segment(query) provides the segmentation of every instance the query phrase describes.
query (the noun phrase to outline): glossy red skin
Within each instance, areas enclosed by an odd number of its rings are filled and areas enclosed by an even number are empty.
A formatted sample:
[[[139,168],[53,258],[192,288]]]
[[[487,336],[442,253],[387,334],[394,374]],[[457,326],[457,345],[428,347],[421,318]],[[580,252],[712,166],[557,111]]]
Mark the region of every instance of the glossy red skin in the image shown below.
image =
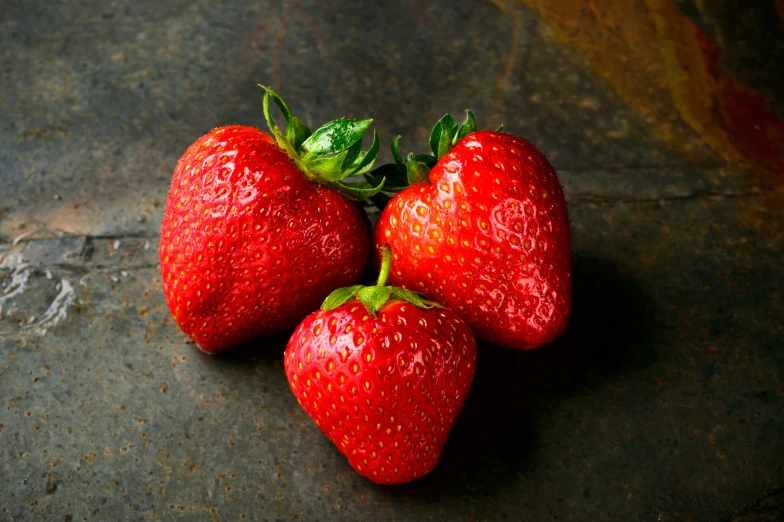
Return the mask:
[[[476,344],[468,327],[456,314],[446,309],[419,309],[408,303],[391,301],[382,306],[375,318],[355,299],[331,311],[316,311],[300,324],[288,344],[284,358],[285,371],[292,390],[300,404],[329,439],[333,441],[358,473],[378,484],[402,483],[424,476],[435,468],[449,433],[469,391],[476,365]]]
[[[360,209],[338,192],[309,181],[267,134],[251,127],[231,126],[213,130],[189,147],[176,166],[165,210],[161,234],[160,259],[166,300],[177,325],[206,352],[214,353],[236,345],[248,339],[295,327],[302,318],[317,307],[332,290],[354,283],[361,274],[369,255],[369,232]]]
[[[479,131],[471,134],[459,142],[430,172],[430,184],[416,185],[397,194],[384,209],[375,227],[374,240],[378,254],[383,245],[389,245],[393,254],[389,284],[416,290],[454,310],[467,322],[476,336],[503,346],[521,349],[532,349],[550,342],[564,331],[570,313],[572,294],[570,254],[570,228],[565,199],[555,171],[543,155],[532,144],[506,133]]]

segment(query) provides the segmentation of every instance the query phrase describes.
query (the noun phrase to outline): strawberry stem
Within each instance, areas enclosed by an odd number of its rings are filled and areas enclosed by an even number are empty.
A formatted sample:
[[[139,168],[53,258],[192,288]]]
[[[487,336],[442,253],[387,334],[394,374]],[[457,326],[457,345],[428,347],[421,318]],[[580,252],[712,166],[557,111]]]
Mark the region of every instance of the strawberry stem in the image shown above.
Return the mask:
[[[442,307],[439,303],[429,301],[422,294],[403,288],[392,286],[386,286],[391,267],[391,249],[386,245],[381,248],[381,263],[378,280],[376,286],[367,286],[357,285],[335,290],[327,297],[321,307],[325,311],[332,310],[355,298],[366,308],[369,313],[375,317],[379,309],[390,299],[409,303],[419,308],[428,309]]]
[[[383,287],[386,285],[391,265],[391,249],[387,246],[383,246],[381,250],[381,263],[379,275],[376,287]]]

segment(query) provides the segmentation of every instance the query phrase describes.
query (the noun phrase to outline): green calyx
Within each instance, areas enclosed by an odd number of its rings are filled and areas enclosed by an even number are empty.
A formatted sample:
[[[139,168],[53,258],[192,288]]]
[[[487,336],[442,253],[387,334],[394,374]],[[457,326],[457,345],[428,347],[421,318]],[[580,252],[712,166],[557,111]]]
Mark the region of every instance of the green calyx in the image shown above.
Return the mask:
[[[347,177],[364,175],[370,171],[376,158],[379,147],[378,137],[374,130],[373,143],[367,151],[362,151],[363,138],[372,123],[371,119],[357,120],[339,119],[328,122],[313,133],[304,122],[294,116],[286,102],[270,87],[260,85],[265,91],[263,102],[264,115],[270,130],[277,143],[289,156],[311,181],[333,188],[353,200],[360,201],[375,195],[382,189],[386,180],[381,176],[372,183],[367,181],[343,181]],[[285,135],[279,128],[270,112],[270,97],[282,112],[285,122]]]
[[[429,140],[431,154],[416,154],[410,153],[404,162],[399,149],[400,135],[393,139],[391,147],[395,163],[383,165],[372,171],[365,174],[366,180],[371,184],[376,184],[381,180],[385,180],[384,192],[396,193],[416,184],[429,183],[429,172],[441,158],[449,152],[454,145],[477,129],[477,125],[472,111],[466,109],[466,116],[464,121],[458,124],[451,115],[446,114],[436,123],[431,132]],[[380,208],[384,208],[389,199],[385,194],[378,194],[370,199]],[[502,124],[496,131],[500,132],[503,128]]]
[[[442,308],[439,304],[427,300],[422,294],[398,287],[388,287],[386,284],[391,264],[391,252],[388,246],[382,248],[382,261],[377,286],[370,286],[356,285],[335,290],[326,298],[321,308],[326,311],[332,310],[355,298],[361,302],[371,315],[375,316],[379,309],[390,299],[407,302],[421,309]]]
[[[410,186],[429,182],[429,173],[440,158],[447,154],[454,145],[470,133],[477,130],[475,118],[470,110],[466,110],[466,117],[463,123],[457,124],[450,114],[445,114],[434,126],[429,139],[430,147],[432,154],[421,154],[417,155],[410,153],[404,162],[399,146],[400,135],[393,139],[391,146],[393,156],[395,163],[384,165],[369,173],[365,174],[365,178],[372,184],[384,179],[388,181],[384,187],[384,192],[398,192]]]

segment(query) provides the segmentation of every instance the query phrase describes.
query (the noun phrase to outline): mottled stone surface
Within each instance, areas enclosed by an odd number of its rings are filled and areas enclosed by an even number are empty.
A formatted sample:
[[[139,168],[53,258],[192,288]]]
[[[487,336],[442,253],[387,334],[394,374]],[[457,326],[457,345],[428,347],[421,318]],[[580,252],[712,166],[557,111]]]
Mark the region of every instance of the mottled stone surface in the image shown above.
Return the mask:
[[[671,122],[688,141],[689,154],[675,153],[650,130],[645,116],[623,101],[579,53],[564,49],[533,9],[479,2],[241,2],[218,8],[214,2],[5,2],[0,23],[0,333],[0,519],[5,520],[518,520],[776,520],[784,516],[784,219],[779,180],[725,162],[681,121]],[[191,141],[214,126],[230,123],[263,125],[257,82],[273,84],[311,125],[337,116],[373,116],[383,140],[403,133],[403,149],[423,148],[429,125],[444,112],[473,107],[481,123],[500,123],[538,145],[558,169],[567,195],[573,229],[575,306],[567,334],[549,347],[525,353],[481,345],[475,384],[434,474],[406,486],[378,487],[359,477],[299,408],[286,383],[281,361],[286,335],[256,341],[218,358],[198,353],[169,318],[159,283],[156,240],[173,164]]]

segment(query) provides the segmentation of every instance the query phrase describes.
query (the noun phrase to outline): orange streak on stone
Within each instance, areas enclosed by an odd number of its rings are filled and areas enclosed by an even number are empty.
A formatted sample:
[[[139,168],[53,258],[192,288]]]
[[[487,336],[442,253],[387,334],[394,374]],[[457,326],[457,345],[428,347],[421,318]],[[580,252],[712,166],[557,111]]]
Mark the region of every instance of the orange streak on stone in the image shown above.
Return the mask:
[[[689,20],[680,16],[671,0],[648,0],[652,16],[657,28],[657,37],[661,50],[661,55],[666,65],[668,83],[673,102],[683,119],[713,148],[721,153],[727,161],[736,162],[743,158],[719,122],[717,109],[715,101],[717,89],[714,72],[705,67],[703,54],[695,36],[696,26]]]
[[[523,0],[538,11],[551,27],[557,38],[584,53],[597,74],[606,80],[647,119],[653,132],[673,150],[688,159],[696,141],[706,143],[731,162],[747,161],[759,169],[784,175],[784,123],[777,120],[762,96],[734,80],[718,67],[719,50],[694,23],[680,14],[672,0],[586,0],[580,3],[569,0]],[[778,13],[784,20],[784,0],[775,0]],[[495,2],[502,8],[505,2]]]
[[[705,57],[706,68],[715,78],[715,100],[721,124],[744,157],[753,164],[780,175],[784,174],[784,123],[777,120],[763,96],[753,91],[726,74],[719,67],[721,49],[699,29],[695,28],[697,40]]]
[[[683,120],[670,92],[668,64],[660,47],[660,32],[646,0],[590,0],[577,2],[570,0],[523,0],[538,11],[552,29],[558,39],[585,54],[595,72],[615,88],[620,97],[632,104],[646,119],[654,133],[674,151],[688,160],[699,161],[693,151],[704,142]],[[668,19],[667,23],[682,24],[686,21],[677,15],[673,21]],[[670,13],[664,13],[669,19]]]
[[[503,100],[503,93],[507,89],[514,66],[517,60],[516,52],[519,46],[519,42],[523,24],[519,12],[513,6],[509,5],[510,0],[491,0],[491,2],[508,15],[512,21],[513,27],[512,37],[510,39],[503,65],[496,78],[490,106],[488,112],[488,121],[503,121],[503,114],[501,108],[501,103]]]

